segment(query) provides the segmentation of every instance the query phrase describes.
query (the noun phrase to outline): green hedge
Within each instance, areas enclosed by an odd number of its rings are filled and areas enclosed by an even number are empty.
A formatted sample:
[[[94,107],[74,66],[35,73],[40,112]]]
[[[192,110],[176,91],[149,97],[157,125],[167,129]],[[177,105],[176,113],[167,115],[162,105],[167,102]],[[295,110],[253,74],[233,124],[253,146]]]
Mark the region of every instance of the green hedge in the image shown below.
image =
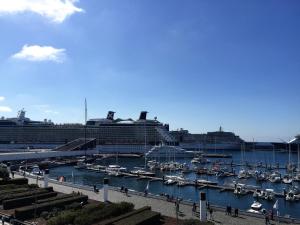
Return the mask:
[[[13,189],[8,189],[0,191],[0,198],[7,195],[17,193],[25,192],[29,190],[29,188],[23,187],[19,188]]]
[[[75,196],[79,196],[76,194],[61,194],[63,195],[59,195],[55,197],[53,197],[46,199],[41,199],[36,201],[37,204],[39,204],[47,202],[54,201],[62,199],[70,198]]]
[[[188,220],[183,220],[183,221],[182,225],[212,225],[215,223],[209,222],[211,221],[205,222],[200,222],[199,220],[193,219],[186,219]]]
[[[9,179],[9,173],[7,169],[8,168],[0,167],[0,178],[5,180]]]
[[[26,188],[28,189],[37,188],[39,187],[35,184],[19,184],[21,185],[15,184],[7,184],[5,185],[1,185],[0,188],[1,191],[0,192],[0,195],[2,191],[5,190],[11,190],[21,188]]]
[[[54,217],[47,221],[47,225],[63,225],[67,224],[82,225],[90,225],[109,218],[115,217],[133,210],[134,206],[133,204],[124,202],[120,202],[122,203],[112,204],[106,204],[102,203],[94,204],[90,204],[84,207],[83,209],[74,211],[66,211],[62,213],[58,216]]]
[[[110,219],[103,221],[98,225],[109,225],[124,219],[128,217],[130,217],[136,214],[138,214],[144,211],[150,211],[151,209],[151,207],[150,206],[146,206],[141,208],[127,213]]]
[[[28,197],[16,198],[12,199],[3,201],[3,209],[6,210],[10,209],[24,206],[29,205],[35,202],[36,200],[41,199],[46,199],[52,197],[54,197],[58,194],[55,192],[47,192],[49,193],[45,193],[29,196]]]
[[[147,225],[158,224],[160,220],[160,213],[155,212],[148,210],[147,211],[143,211],[137,214],[135,214],[131,216],[113,223],[113,225],[125,225],[123,224],[130,225]]]
[[[16,179],[4,180],[0,180],[0,185],[16,184],[17,185],[28,184],[28,179],[24,178],[14,178]]]
[[[1,204],[4,200],[8,200],[10,199],[26,197],[31,196],[37,194],[39,194],[49,192],[53,192],[53,187],[46,187],[48,188],[43,188],[31,190],[26,191],[18,193],[14,193],[4,194],[0,196],[0,202]]]
[[[34,214],[35,211],[37,216],[38,215],[42,212],[45,211],[50,211],[54,208],[65,208],[63,207],[74,202],[87,202],[88,198],[88,196],[80,195],[82,196],[77,196],[70,198],[53,201],[48,203],[44,203],[35,205],[28,206],[21,208],[16,209],[15,212],[15,216],[16,218],[21,220],[28,219],[32,218]]]

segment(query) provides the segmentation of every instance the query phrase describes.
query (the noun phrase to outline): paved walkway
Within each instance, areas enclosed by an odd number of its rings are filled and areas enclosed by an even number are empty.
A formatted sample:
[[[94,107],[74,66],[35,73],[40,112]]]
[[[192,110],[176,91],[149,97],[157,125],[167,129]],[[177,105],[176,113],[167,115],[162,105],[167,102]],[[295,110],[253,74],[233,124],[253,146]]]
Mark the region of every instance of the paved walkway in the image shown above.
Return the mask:
[[[163,215],[171,217],[176,218],[175,204],[173,202],[169,202],[163,199],[149,197],[145,197],[134,193],[129,192],[128,196],[121,192],[116,190],[110,189],[108,196],[109,201],[114,202],[119,202],[124,201],[133,203],[135,206],[135,208],[140,208],[146,206],[150,206],[153,211],[159,212]],[[238,217],[234,217],[227,215],[226,216],[224,211],[214,210],[213,215],[213,221],[215,224],[234,225],[265,225],[265,219],[242,214]],[[63,184],[53,180],[49,180],[49,186],[53,186],[54,191],[68,194],[74,192],[80,192],[85,195],[87,195],[90,199],[98,201],[103,201],[103,191],[102,189],[97,193],[94,192],[92,187],[80,186],[76,185],[76,187],[71,184]],[[197,217],[192,214],[192,206],[187,204],[180,204],[179,212],[180,211],[178,218],[181,219],[187,219],[192,218],[197,219]],[[33,178],[28,178],[30,183],[35,183],[38,181]],[[42,188],[44,182],[39,180],[38,183]],[[271,224],[279,224],[279,223],[271,220]],[[281,221],[280,224],[288,224]],[[16,175],[14,177],[20,177],[22,176]],[[294,223],[288,223],[290,224],[296,224]]]

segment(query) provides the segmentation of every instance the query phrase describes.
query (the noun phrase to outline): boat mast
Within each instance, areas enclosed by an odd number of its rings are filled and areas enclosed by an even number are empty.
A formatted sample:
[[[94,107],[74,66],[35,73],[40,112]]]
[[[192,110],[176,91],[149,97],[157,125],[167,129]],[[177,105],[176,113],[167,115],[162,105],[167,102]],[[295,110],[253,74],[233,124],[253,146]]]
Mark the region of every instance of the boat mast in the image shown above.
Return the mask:
[[[86,130],[87,116],[87,102],[85,97],[85,120],[84,131],[85,139],[84,137],[85,141],[84,139],[85,144],[85,148],[84,146],[85,152],[85,160],[86,158]]]
[[[299,143],[298,146],[298,172],[300,172],[300,154]]]
[[[288,163],[289,167],[290,169],[291,163],[291,144],[289,142],[289,165]]]
[[[144,126],[144,140],[145,144],[144,142],[145,146],[144,144],[144,150],[145,162],[143,163],[145,163],[144,167],[146,170],[147,160],[146,156],[147,150],[147,142],[146,127],[146,119],[145,117]]]

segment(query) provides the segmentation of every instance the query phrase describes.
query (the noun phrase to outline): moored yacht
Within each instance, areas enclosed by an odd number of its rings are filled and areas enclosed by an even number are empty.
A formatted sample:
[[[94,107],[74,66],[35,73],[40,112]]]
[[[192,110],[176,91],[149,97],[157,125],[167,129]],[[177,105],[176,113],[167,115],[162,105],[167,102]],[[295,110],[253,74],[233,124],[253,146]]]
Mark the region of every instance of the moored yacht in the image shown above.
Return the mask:
[[[261,202],[255,201],[251,204],[251,208],[248,210],[246,211],[249,212],[254,213],[258,213],[260,214],[264,212],[265,210],[266,209],[262,209],[262,204],[260,203]]]

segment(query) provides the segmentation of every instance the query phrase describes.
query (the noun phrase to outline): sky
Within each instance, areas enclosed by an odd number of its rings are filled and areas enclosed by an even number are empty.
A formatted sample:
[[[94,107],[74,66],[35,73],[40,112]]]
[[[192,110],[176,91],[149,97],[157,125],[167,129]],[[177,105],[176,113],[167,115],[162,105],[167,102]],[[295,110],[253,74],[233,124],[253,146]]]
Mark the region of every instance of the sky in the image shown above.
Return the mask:
[[[247,141],[274,141],[289,140],[300,131],[300,0],[254,0],[250,1],[230,0],[191,0],[185,1],[171,0],[30,0],[0,0],[0,116],[14,117],[20,109],[24,108],[31,119],[36,120],[50,119],[56,123],[84,122],[84,98],[88,101],[88,118],[98,118],[105,117],[109,109],[116,112],[115,117],[137,119],[141,110],[149,111],[148,118],[158,117],[161,122],[169,123],[172,130],[183,128],[193,133],[204,133],[217,130],[221,125],[225,131],[232,131]]]

